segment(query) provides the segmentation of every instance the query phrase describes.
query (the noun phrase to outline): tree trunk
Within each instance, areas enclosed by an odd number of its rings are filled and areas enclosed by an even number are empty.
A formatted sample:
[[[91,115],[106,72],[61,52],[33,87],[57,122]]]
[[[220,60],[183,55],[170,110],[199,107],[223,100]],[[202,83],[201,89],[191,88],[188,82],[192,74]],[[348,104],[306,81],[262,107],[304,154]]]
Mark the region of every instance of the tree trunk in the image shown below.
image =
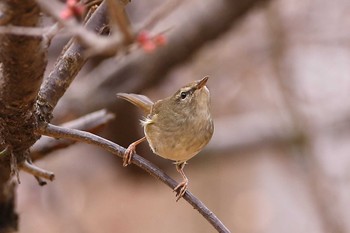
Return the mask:
[[[42,46],[42,41],[40,37],[38,38],[5,34],[1,34],[0,39],[0,149],[5,150],[0,156],[0,232],[12,232],[17,230],[18,226],[18,217],[15,211],[15,188],[17,179],[13,179],[18,172],[18,165],[26,159],[29,147],[37,140],[34,130],[37,124],[34,104],[41,84],[46,64],[46,53]],[[40,17],[40,10],[34,0],[7,0],[0,3],[0,11],[3,16],[0,22],[1,25],[24,26],[35,26],[39,23]]]

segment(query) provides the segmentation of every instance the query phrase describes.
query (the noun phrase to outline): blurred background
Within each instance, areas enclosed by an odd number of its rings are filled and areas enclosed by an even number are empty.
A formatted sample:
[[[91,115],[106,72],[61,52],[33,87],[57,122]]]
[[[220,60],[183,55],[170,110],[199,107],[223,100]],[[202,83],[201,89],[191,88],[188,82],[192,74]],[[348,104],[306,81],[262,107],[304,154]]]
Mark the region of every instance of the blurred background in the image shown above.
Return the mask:
[[[190,181],[188,189],[208,206],[232,232],[249,233],[350,232],[350,100],[350,2],[346,0],[309,0],[303,1],[271,0],[255,7],[249,7],[236,17],[224,19],[226,13],[238,11],[230,1],[206,1],[193,0],[179,2],[151,32],[156,34],[168,29],[168,44],[150,54],[139,50],[110,59],[95,58],[86,65],[59,104],[54,113],[54,123],[59,124],[98,109],[106,108],[117,116],[99,134],[125,147],[144,135],[139,122],[143,114],[135,107],[114,97],[117,92],[138,92],[157,100],[171,95],[183,85],[209,75],[208,87],[211,95],[215,132],[210,144],[186,166],[185,171]],[[121,159],[90,145],[76,144],[66,149],[57,151],[36,162],[38,166],[55,172],[56,180],[43,187],[39,186],[33,177],[22,173],[18,196],[21,232],[68,232],[216,232],[185,200],[175,201],[175,193],[165,185],[134,166],[123,168]],[[164,0],[143,1],[133,0],[126,8],[133,26],[142,23]],[[177,180],[182,180],[172,163],[152,154],[147,143],[143,143],[137,150],[139,154],[150,160]],[[47,72],[51,70],[67,38],[59,35],[50,47],[50,62]],[[198,38],[192,43],[182,43],[189,38]],[[220,8],[226,4],[226,11],[220,14]],[[185,48],[179,49],[179,44],[185,44]],[[200,41],[201,33],[206,35]],[[202,25],[199,31],[197,25]]]

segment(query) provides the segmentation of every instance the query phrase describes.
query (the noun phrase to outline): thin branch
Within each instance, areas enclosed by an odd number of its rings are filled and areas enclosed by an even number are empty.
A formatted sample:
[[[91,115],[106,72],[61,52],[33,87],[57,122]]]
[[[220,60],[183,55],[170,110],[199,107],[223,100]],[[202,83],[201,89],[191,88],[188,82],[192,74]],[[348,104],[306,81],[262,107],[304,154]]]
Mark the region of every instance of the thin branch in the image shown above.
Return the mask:
[[[46,128],[41,128],[37,133],[44,135],[53,137],[58,138],[63,138],[73,140],[80,141],[98,146],[121,158],[122,158],[126,149],[108,140],[88,132],[56,126],[49,123]],[[230,232],[222,222],[217,217],[214,213],[210,210],[197,198],[190,192],[187,190],[183,198],[197,210],[218,232],[223,232],[227,233]],[[135,154],[132,158],[132,163],[139,167],[161,181],[173,190],[176,187],[177,183],[163,171],[139,155]]]
[[[57,23],[53,25],[48,27],[25,27],[9,25],[5,26],[0,26],[0,34],[14,35],[21,36],[29,36],[27,37],[42,39],[43,41],[43,45],[45,45],[48,47],[50,43],[53,38],[58,32],[61,29]]]
[[[34,175],[32,176],[43,178],[47,180],[53,181],[55,176],[53,172],[47,171],[34,165],[34,164],[29,163],[28,161],[24,161],[21,165],[20,168],[24,171],[28,173]]]
[[[34,27],[26,27],[7,25],[9,26],[0,26],[0,34],[4,34],[21,35],[33,37],[40,37],[40,38],[47,32],[48,28]]]
[[[62,125],[62,127],[71,128],[82,130],[94,133],[98,131],[110,121],[115,118],[113,113],[109,113],[104,109],[89,114],[72,121],[66,123]],[[75,143],[76,141],[69,140],[65,139],[57,139],[49,137],[43,137],[35,143],[31,148],[31,159],[34,161],[39,159],[56,150],[65,148]]]
[[[91,113],[76,119],[63,124],[62,127],[68,128],[72,128],[82,130],[87,130],[95,131],[105,125],[115,117],[114,114],[107,112],[107,110],[106,109],[102,109]]]
[[[113,33],[117,33],[116,27],[118,26],[118,27],[120,31],[123,35],[125,44],[129,44],[134,41],[134,37],[131,31],[130,22],[128,18],[124,8],[124,4],[120,1],[111,0],[107,0],[109,17],[110,17],[110,26],[112,30]]]

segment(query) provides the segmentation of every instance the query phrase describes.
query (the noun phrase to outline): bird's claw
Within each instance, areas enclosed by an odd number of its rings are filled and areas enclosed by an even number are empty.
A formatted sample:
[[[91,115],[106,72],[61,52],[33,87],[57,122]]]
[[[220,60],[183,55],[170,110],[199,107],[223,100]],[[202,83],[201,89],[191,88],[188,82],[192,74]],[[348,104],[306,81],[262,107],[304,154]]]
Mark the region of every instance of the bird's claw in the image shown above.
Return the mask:
[[[131,144],[126,150],[123,157],[123,166],[125,167],[131,164],[132,157],[135,152],[136,152],[135,148],[136,147]]]
[[[132,158],[133,156],[136,152],[136,146],[145,140],[146,140],[146,137],[144,137],[130,144],[126,150],[125,151],[123,157],[123,166],[125,167],[131,164]]]
[[[182,196],[183,198],[183,196],[187,190],[188,185],[188,181],[183,181],[177,185],[173,190],[175,192],[177,192],[176,197],[177,197],[176,201],[178,201]]]

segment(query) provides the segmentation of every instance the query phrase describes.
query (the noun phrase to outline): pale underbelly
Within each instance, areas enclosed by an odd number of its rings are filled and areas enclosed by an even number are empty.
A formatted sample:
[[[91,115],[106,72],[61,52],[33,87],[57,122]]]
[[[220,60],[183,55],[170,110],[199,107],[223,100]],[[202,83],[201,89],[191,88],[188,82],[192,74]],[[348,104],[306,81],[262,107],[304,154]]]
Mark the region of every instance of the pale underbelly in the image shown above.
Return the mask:
[[[153,152],[158,155],[166,159],[180,162],[184,162],[190,159],[194,156],[199,153],[209,140],[206,137],[210,136],[205,131],[201,132],[194,132],[194,130],[192,134],[189,130],[185,135],[187,136],[180,135],[176,132],[164,132],[163,130],[157,129],[157,127],[153,125],[146,125],[145,128],[145,135]],[[149,129],[152,127],[152,130]]]

